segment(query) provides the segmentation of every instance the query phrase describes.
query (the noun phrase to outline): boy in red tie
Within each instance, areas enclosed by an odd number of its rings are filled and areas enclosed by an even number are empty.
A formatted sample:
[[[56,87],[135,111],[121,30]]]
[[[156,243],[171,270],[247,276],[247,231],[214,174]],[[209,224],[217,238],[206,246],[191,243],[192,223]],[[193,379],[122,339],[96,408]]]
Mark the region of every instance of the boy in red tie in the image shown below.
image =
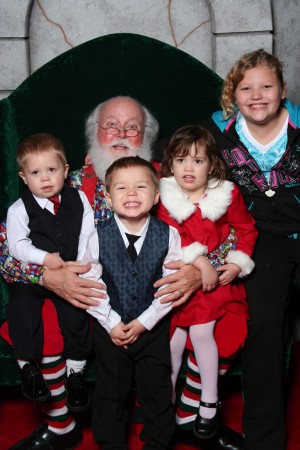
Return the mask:
[[[65,261],[73,261],[82,259],[89,241],[95,232],[93,211],[84,193],[73,188],[65,187],[64,183],[69,168],[62,143],[52,135],[45,133],[39,133],[28,137],[19,146],[17,152],[17,160],[20,171],[19,175],[28,187],[17,201],[9,208],[7,218],[7,235],[10,253],[22,262],[43,265],[50,269],[56,269],[65,265]],[[89,407],[90,401],[88,391],[84,386],[82,377],[87,357],[92,352],[92,339],[90,333],[88,316],[84,310],[76,308],[48,290],[37,284],[13,283],[9,285],[10,293],[10,301],[7,307],[7,318],[14,351],[19,367],[22,388],[24,396],[36,402],[44,402],[50,398],[51,392],[41,373],[37,361],[42,357],[43,337],[43,324],[41,316],[42,305],[45,298],[51,298],[56,308],[59,322],[64,338],[64,356],[67,361],[67,378],[66,387],[68,391],[67,405],[70,410],[83,411]]]

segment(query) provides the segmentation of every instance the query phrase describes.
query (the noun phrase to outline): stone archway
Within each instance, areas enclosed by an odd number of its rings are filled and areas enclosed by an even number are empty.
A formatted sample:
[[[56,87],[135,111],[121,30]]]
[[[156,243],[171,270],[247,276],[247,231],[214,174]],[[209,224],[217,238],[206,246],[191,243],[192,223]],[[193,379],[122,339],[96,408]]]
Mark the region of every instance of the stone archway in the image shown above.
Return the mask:
[[[33,2],[29,27],[30,57],[31,71],[35,70],[42,65],[59,54],[88,40],[107,34],[119,32],[128,32],[146,35],[175,46],[190,54],[224,77],[232,63],[243,53],[262,46],[268,51],[272,51],[273,37],[271,33],[273,28],[270,0],[263,0],[251,2],[244,0],[229,1],[225,0],[191,0],[184,3],[180,0],[170,0],[164,3],[159,0],[147,0],[140,2],[133,0],[126,2],[127,8],[117,0],[102,1],[88,0],[75,3],[71,0],[53,0],[49,4],[40,0]]]

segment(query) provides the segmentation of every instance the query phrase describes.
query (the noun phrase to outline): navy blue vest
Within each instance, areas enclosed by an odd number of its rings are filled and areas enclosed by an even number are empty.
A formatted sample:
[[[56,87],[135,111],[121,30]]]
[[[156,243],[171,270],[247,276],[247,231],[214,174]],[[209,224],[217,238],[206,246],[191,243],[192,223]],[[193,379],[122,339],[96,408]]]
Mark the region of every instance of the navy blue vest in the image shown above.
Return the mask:
[[[83,212],[83,204],[76,188],[64,187],[61,193],[61,202],[57,214],[54,215],[46,209],[41,208],[34,198],[28,188],[21,196],[25,206],[29,219],[29,228],[31,232],[29,236],[34,246],[40,249],[51,253],[58,252],[63,260],[68,261],[72,261],[76,260],[78,251],[78,245],[82,222]]]
[[[155,217],[151,217],[146,236],[143,245],[135,263],[132,262],[127,251],[115,219],[113,218],[98,223],[97,227],[99,239],[99,244],[100,262],[103,266],[103,280],[107,286],[107,291],[110,298],[112,308],[119,313],[123,321],[126,323],[136,318],[149,307],[153,300],[156,290],[153,286],[154,282],[162,277],[162,269],[164,260],[168,252],[169,242],[169,226]]]

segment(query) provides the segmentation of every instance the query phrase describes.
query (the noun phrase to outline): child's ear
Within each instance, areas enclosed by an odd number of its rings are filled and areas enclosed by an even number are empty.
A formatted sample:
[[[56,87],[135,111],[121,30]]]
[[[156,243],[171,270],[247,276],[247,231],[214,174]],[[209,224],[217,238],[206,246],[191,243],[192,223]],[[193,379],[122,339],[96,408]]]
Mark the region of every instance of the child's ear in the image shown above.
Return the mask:
[[[64,173],[64,178],[66,179],[68,175],[69,167],[69,165],[67,164],[65,164]]]
[[[160,196],[160,195],[159,191],[156,191],[154,197],[153,205],[156,205],[158,203]]]
[[[106,199],[106,200],[110,207],[111,206],[112,207],[111,197],[109,193],[107,191],[105,195]]]
[[[27,185],[27,181],[25,175],[24,176],[23,172],[20,171],[18,174],[26,185]]]

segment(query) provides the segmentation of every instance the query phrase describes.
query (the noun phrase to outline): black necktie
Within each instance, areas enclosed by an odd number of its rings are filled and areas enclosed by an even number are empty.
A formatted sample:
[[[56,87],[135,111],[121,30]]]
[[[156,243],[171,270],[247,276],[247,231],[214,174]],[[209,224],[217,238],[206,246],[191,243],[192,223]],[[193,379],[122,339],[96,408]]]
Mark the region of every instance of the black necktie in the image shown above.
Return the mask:
[[[125,233],[129,242],[129,244],[127,248],[127,251],[133,263],[136,259],[137,257],[137,253],[134,244],[140,237],[140,236],[133,235],[126,233]]]

